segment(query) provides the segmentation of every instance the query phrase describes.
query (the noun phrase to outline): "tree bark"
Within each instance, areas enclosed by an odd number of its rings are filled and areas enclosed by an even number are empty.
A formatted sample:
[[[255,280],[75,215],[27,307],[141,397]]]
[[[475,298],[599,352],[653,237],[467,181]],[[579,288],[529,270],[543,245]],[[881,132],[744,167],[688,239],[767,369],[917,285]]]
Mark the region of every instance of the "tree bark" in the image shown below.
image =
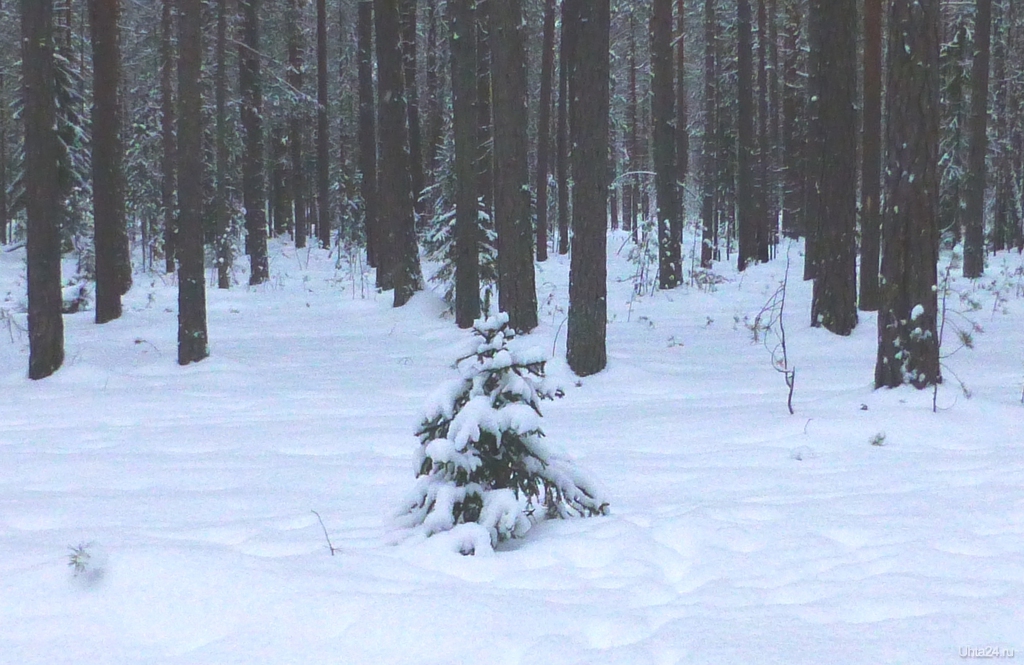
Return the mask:
[[[863,123],[861,131],[862,153],[860,298],[858,307],[863,311],[877,311],[879,304],[880,217],[882,118],[881,114],[882,70],[882,0],[865,0],[863,10],[864,32],[863,81]]]
[[[492,54],[490,37],[491,23],[489,16],[492,0],[479,0],[476,7],[477,23],[477,52],[478,80],[477,103],[479,128],[478,149],[478,195],[482,202],[483,210],[493,222],[494,170],[492,143],[493,138],[492,123]]]
[[[546,261],[548,257],[548,182],[551,129],[550,124],[551,116],[555,39],[555,24],[556,0],[545,0],[540,82],[540,93],[538,113],[537,159],[536,176],[536,257],[538,261]]]
[[[121,138],[121,106],[119,98],[121,63],[119,35],[120,0],[89,0],[92,52],[94,75],[93,91],[94,101],[92,120],[93,130],[92,153],[93,203],[96,272],[95,321],[100,324],[119,318],[122,312],[121,296],[131,287],[130,251],[126,223],[123,172],[123,146]]]
[[[302,106],[304,102],[296,99],[288,113],[288,142],[291,161],[291,175],[289,186],[294,207],[294,240],[296,249],[300,249],[306,246],[308,231],[303,135],[307,118]],[[286,81],[294,94],[299,95],[302,91],[304,83],[304,42],[300,18],[299,0],[288,0],[285,16],[287,38],[288,66]]]
[[[963,276],[970,278],[983,276],[985,259],[984,217],[986,181],[986,160],[988,145],[987,131],[992,0],[976,0],[975,28],[971,80],[971,106],[969,122],[970,142],[965,200]]]
[[[215,111],[216,119],[215,178],[216,182],[215,201],[216,244],[218,279],[218,289],[230,289],[232,260],[231,232],[227,201],[228,136],[227,113],[227,65],[226,60],[227,38],[227,0],[217,0],[216,70],[215,77]]]
[[[562,0],[561,11],[561,29],[559,49],[559,86],[557,110],[556,145],[557,158],[556,162],[557,196],[558,253],[565,256],[569,251],[569,170],[568,69],[570,56],[572,25],[567,23],[565,0]]]
[[[783,193],[782,232],[787,237],[795,239],[804,233],[805,170],[803,133],[800,128],[801,123],[806,121],[802,100],[806,95],[806,87],[800,71],[801,52],[800,45],[801,21],[799,0],[786,0],[784,89],[782,100]]]
[[[857,41],[856,36],[857,0],[815,0],[820,2],[821,45],[819,85],[823,159],[821,165],[819,230],[819,264],[813,291],[811,326],[820,326],[838,335],[849,335],[857,324],[856,279],[857,118],[856,113],[857,89]]]
[[[259,13],[260,0],[239,0],[242,12],[243,28],[243,42],[239,47],[239,69],[241,104],[241,120],[243,139],[242,174],[243,198],[245,208],[246,244],[250,259],[249,285],[260,285],[269,279],[269,267],[267,247],[267,232],[264,166],[264,134],[262,116],[262,81],[260,60]],[[279,221],[275,215],[275,227]]]
[[[681,244],[682,223],[680,217],[676,160],[674,69],[672,42],[672,0],[653,0],[650,24],[650,39],[652,78],[652,95],[653,151],[658,218],[659,284],[661,289],[672,289],[682,283]]]
[[[380,267],[378,252],[382,243],[378,213],[377,190],[376,114],[373,79],[373,0],[360,0],[358,6],[357,23],[359,99],[359,117],[358,138],[359,148],[358,167],[360,174],[360,194],[363,201],[364,219],[368,264],[374,267]],[[383,271],[377,271],[377,287],[383,287]]]
[[[408,121],[410,174],[414,205],[417,216],[424,214],[421,198],[425,182],[419,108],[419,101],[417,79],[417,43],[418,27],[417,0],[402,0],[401,13],[402,27],[401,47],[403,57],[404,79],[406,95],[406,106]]]
[[[456,323],[461,328],[470,328],[480,315],[479,254],[480,235],[476,181],[477,177],[476,168],[478,123],[476,104],[477,85],[475,0],[448,0],[451,74],[453,104],[454,164],[456,185],[455,250],[455,305]]]
[[[203,201],[202,106],[201,83],[202,55],[202,0],[179,0],[180,13],[178,28],[179,64],[178,159],[180,216],[177,251],[178,269],[178,363],[184,365],[202,360],[209,355],[207,336],[202,208]]]
[[[444,131],[442,109],[440,67],[439,58],[438,15],[437,0],[427,0],[427,22],[426,89],[427,98],[426,103],[427,110],[426,127],[427,136],[425,142],[426,151],[425,158],[427,173],[424,180],[432,182],[439,165],[439,150],[442,144]]]
[[[327,13],[326,0],[317,0],[317,97],[318,101],[317,118],[317,164],[318,240],[321,248],[331,249],[332,211],[330,196],[330,141],[328,112],[329,108],[328,87],[327,24]]]
[[[702,219],[701,268],[708,269],[712,267],[715,245],[715,205],[717,185],[718,157],[715,141],[717,114],[717,92],[715,66],[716,13],[715,0],[704,0],[703,19],[705,46],[704,57],[704,115],[701,159],[702,199],[701,215]]]
[[[25,188],[27,220],[27,276],[29,355],[29,378],[35,380],[50,376],[62,365],[64,356],[61,279],[60,221],[64,215],[62,199],[59,195],[57,165],[58,143],[53,83],[54,79],[53,0],[21,0],[22,55],[22,72],[24,103]]]
[[[533,236],[527,153],[527,100],[526,65],[521,0],[504,0],[490,7],[493,91],[494,212],[497,235],[499,309],[509,314],[509,325],[518,332],[528,332],[537,326],[538,321],[533,251]]]
[[[571,58],[570,90],[573,179],[573,249],[570,265],[570,301],[567,325],[567,363],[578,376],[587,376],[602,371],[607,363],[606,338],[607,314],[607,236],[606,229],[608,189],[607,170],[608,157],[610,73],[609,44],[610,0],[564,0],[569,18],[577,27]],[[671,72],[671,48],[669,44],[668,61]],[[671,19],[667,27],[670,41]],[[671,76],[668,80],[671,100]]]
[[[939,354],[937,287],[939,174],[939,0],[891,0],[888,24],[888,74],[886,90],[887,144],[888,148],[883,225],[882,298],[878,318],[878,351],[875,372],[875,387],[896,387],[906,383],[921,388],[941,382]]]
[[[175,269],[176,205],[176,157],[175,106],[173,83],[176,67],[172,35],[173,27],[173,17],[172,8],[177,0],[162,0],[162,8],[160,34],[161,81],[160,85],[161,121],[161,203],[164,221],[164,248],[167,274],[173,273]]]
[[[752,47],[752,14],[749,0],[737,0],[738,66],[737,74],[738,106],[738,165],[737,197],[738,269],[742,271],[758,260],[758,230],[761,225],[757,200],[758,193],[755,180],[755,150]]]

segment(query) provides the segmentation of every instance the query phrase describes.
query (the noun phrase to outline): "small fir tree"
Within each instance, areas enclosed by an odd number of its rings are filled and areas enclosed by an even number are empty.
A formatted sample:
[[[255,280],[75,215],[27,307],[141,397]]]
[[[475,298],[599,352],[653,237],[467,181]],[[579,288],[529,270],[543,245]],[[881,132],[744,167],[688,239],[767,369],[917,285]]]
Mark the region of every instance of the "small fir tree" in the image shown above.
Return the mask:
[[[536,520],[607,514],[609,504],[597,493],[592,482],[566,457],[544,441],[539,401],[562,395],[545,380],[545,358],[541,352],[527,352],[508,346],[515,334],[509,327],[507,313],[474,322],[475,349],[455,363],[461,377],[443,384],[429,402],[416,435],[420,438],[417,484],[400,518],[402,526],[418,530],[425,536],[458,529],[461,553],[471,554],[505,540],[523,536]]]

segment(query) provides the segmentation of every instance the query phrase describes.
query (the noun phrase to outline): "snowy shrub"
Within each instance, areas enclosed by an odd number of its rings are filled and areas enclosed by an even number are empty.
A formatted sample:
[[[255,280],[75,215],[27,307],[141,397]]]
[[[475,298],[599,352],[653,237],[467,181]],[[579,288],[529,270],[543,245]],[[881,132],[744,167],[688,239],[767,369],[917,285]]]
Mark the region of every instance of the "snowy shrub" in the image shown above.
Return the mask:
[[[594,516],[607,513],[608,505],[574,464],[544,441],[539,401],[562,395],[545,382],[545,358],[540,352],[523,352],[508,345],[515,333],[508,326],[508,317],[505,313],[475,322],[475,350],[455,363],[461,377],[443,384],[429,402],[417,432],[420,442],[417,484],[399,518],[402,526],[419,530],[425,536],[456,530],[464,554],[476,553],[482,542],[491,544],[524,535],[535,521],[548,517]]]

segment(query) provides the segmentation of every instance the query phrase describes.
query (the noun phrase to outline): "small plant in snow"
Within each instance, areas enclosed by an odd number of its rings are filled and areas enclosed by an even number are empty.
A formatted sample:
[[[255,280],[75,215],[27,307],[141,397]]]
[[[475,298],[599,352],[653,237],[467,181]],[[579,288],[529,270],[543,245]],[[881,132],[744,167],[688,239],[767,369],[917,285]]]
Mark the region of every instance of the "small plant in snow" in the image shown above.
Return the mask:
[[[72,569],[75,576],[82,574],[89,570],[91,557],[89,550],[91,543],[81,543],[77,546],[69,546],[70,554],[68,554],[68,566]]]
[[[886,438],[886,434],[883,432],[878,432],[870,438],[870,445],[880,447],[885,445]]]
[[[982,327],[963,312],[948,307],[948,298],[952,291],[951,283],[953,270],[959,268],[960,254],[954,253],[943,274],[938,290],[941,294],[940,307],[940,322],[938,332],[940,352],[940,366],[951,374],[957,382],[964,396],[969,400],[972,396],[972,391],[944,361],[964,348],[974,350],[974,334],[985,332]],[[970,294],[959,293],[961,304],[966,304],[970,312],[981,310],[981,306]],[[950,350],[945,343],[945,332],[947,324],[952,327],[957,337],[958,345]],[[933,412],[937,412],[938,382],[933,387]],[[915,320],[923,310],[919,304],[910,315]]]
[[[464,555],[525,534],[535,521],[548,517],[594,516],[607,513],[608,506],[589,481],[568,458],[560,454],[544,441],[539,401],[562,395],[545,382],[545,358],[539,352],[523,352],[508,346],[515,333],[508,326],[508,315],[503,313],[475,322],[474,351],[455,362],[461,378],[447,382],[433,395],[416,434],[420,440],[417,483],[399,519],[402,526],[419,530],[425,536],[458,529],[459,549]]]

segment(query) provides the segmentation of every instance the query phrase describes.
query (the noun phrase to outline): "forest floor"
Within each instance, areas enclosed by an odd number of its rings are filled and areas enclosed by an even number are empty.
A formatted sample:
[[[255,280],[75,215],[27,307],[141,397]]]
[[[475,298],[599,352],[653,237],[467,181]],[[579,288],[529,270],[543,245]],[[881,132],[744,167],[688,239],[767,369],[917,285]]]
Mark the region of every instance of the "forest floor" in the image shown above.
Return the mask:
[[[855,333],[843,339],[809,326],[810,284],[802,281],[800,245],[783,246],[778,259],[740,275],[724,263],[698,285],[634,297],[638,271],[623,234],[609,238],[608,369],[578,382],[563,363],[569,261],[559,256],[537,267],[541,325],[528,339],[554,355],[548,370],[566,384],[565,398],[545,405],[544,426],[605,489],[612,508],[609,517],[541,523],[524,539],[489,556],[462,557],[435,539],[418,542],[397,539],[393,514],[413,485],[416,420],[426,396],[447,377],[468,333],[456,329],[435,292],[424,292],[397,311],[356,263],[274,242],[270,283],[251,289],[241,267],[236,288],[208,291],[211,358],[186,368],[176,365],[176,287],[171,277],[137,272],[121,320],[96,327],[91,310],[65,316],[67,361],[55,377],[27,381],[23,249],[0,254],[0,663],[24,665],[64,663],[213,665],[240,664],[581,665],[954,663],[993,647],[1024,656],[1024,264],[1016,252],[989,258],[988,276],[973,283],[954,278],[949,286],[946,352],[958,346],[954,323],[973,332],[974,348],[952,354],[934,413],[931,390],[872,390],[877,318],[863,313]],[[785,276],[787,254],[791,258],[785,312],[788,366],[796,369],[792,416],[784,376],[771,365],[776,333],[754,322]],[[316,510],[336,551],[332,557]]]

